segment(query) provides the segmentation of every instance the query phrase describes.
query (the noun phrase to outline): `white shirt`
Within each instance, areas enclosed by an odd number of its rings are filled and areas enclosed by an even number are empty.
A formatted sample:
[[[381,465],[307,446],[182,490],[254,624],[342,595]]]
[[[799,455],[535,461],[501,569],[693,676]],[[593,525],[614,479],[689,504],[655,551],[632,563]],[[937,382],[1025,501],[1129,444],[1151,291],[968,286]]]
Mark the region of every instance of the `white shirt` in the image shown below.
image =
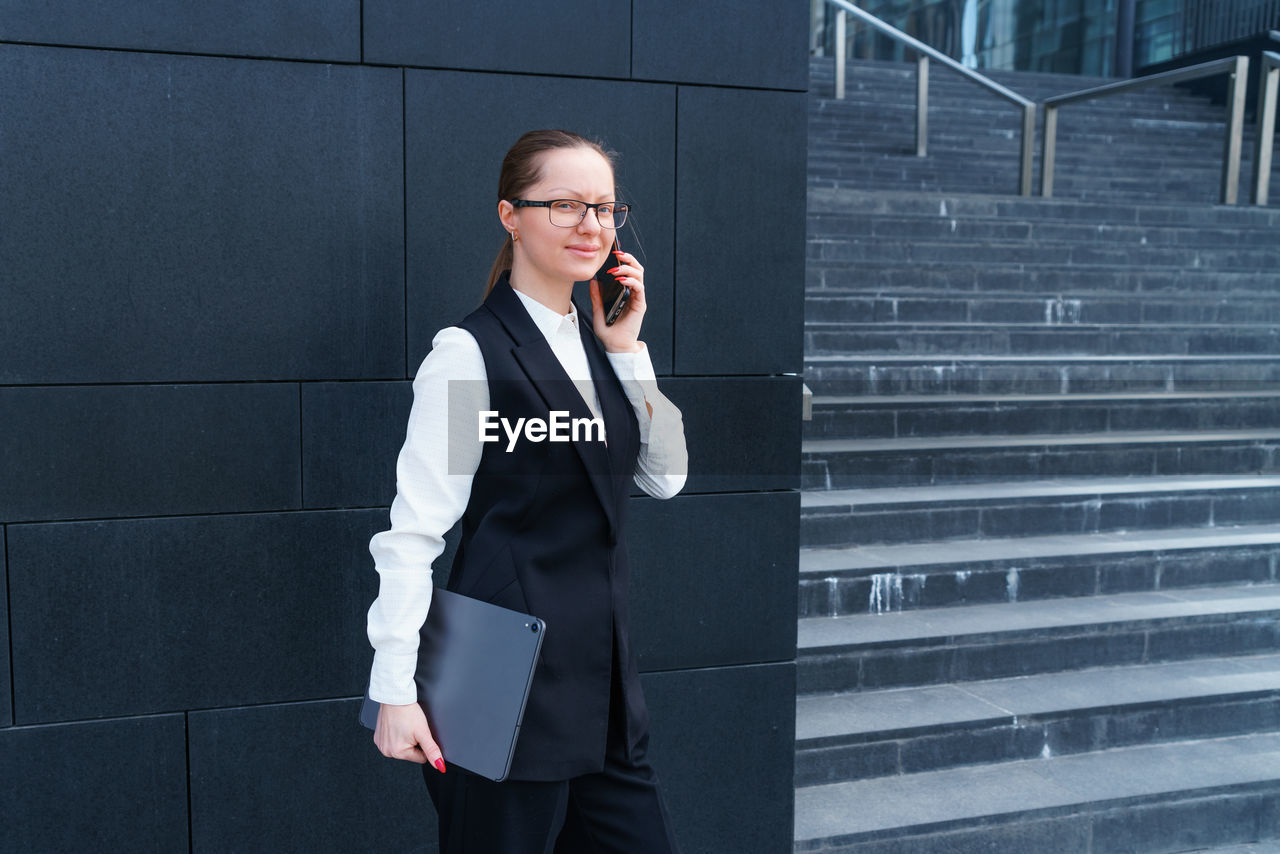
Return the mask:
[[[441,329],[413,381],[414,396],[405,441],[397,461],[397,494],[390,508],[391,529],[374,535],[369,547],[379,574],[379,594],[368,611],[367,634],[375,650],[369,696],[378,703],[405,704],[417,701],[414,683],[420,629],[428,611],[432,594],[431,564],[444,550],[444,535],[464,513],[482,453],[475,414],[489,409],[489,394],[483,356],[473,335],[457,327]],[[641,445],[634,478],[643,491],[656,498],[671,498],[683,487],[688,467],[681,412],[659,392],[647,347],[638,352],[606,354],[638,419]],[[595,416],[600,408],[578,326],[576,307],[564,316],[516,290],[527,311]],[[456,403],[451,423],[450,402]]]

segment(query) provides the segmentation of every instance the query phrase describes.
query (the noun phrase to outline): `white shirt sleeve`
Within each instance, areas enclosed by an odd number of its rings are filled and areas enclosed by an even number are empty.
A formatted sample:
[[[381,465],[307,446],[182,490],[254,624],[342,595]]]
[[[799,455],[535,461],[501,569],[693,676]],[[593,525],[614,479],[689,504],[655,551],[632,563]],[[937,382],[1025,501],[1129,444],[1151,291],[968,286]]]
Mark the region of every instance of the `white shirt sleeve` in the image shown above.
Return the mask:
[[[404,444],[396,461],[397,492],[390,509],[390,529],[374,535],[369,546],[379,577],[379,594],[367,613],[367,634],[375,652],[371,673],[370,698],[379,703],[406,704],[417,701],[414,681],[420,629],[426,618],[432,594],[431,564],[444,550],[444,535],[464,513],[482,453],[475,413],[489,409],[489,394],[483,357],[476,341],[468,332],[454,326],[441,330],[433,339],[433,348],[420,367],[413,382],[413,400]]]
[[[687,478],[687,453],[681,411],[659,392],[647,346],[643,346],[637,353],[607,353],[608,358],[636,415],[640,430],[641,446],[634,477],[636,484],[648,495],[661,499],[673,497],[682,489]]]

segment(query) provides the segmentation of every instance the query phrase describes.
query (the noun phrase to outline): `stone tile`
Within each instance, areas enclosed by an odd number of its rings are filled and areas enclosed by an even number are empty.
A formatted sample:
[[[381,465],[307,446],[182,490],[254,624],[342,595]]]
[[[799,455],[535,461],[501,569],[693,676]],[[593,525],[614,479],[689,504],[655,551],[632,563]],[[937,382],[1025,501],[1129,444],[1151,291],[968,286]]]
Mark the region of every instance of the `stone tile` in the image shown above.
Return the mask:
[[[372,732],[357,723],[361,699],[348,699],[190,712],[190,776],[193,850],[255,852],[308,851],[437,850],[436,818],[417,764],[383,758],[373,745]]]
[[[1213,845],[1213,854],[1218,854],[1218,845],[1254,840],[1255,836],[1256,817],[1264,802],[1275,797],[1274,793],[1269,796],[1254,794],[1228,794],[1215,798],[1187,799],[1172,803],[1158,803],[1096,814],[1093,819],[1093,844],[1096,851],[1201,851]]]
[[[619,3],[601,4],[585,0],[568,0],[549,5],[517,4],[483,12],[473,5],[430,0],[363,0],[364,61],[384,64],[610,78],[629,77],[632,60],[630,5]],[[562,125],[523,125],[516,121],[511,127],[558,127]],[[565,34],[572,32],[572,42],[565,42]],[[499,161],[494,161],[492,171],[496,175]]]
[[[383,68],[5,45],[0,54],[0,109],[7,127],[0,176],[8,208],[25,212],[0,228],[0,253],[12,282],[0,327],[0,384],[171,382],[403,377],[404,348],[402,107],[400,71]],[[49,193],[48,175],[59,175],[59,192]]]
[[[798,748],[796,754],[796,787],[804,787],[901,773],[898,742],[874,742],[866,744],[843,744],[812,749]]]
[[[675,301],[678,318],[675,370],[682,374],[774,374],[802,370],[801,334],[804,276],[804,209],[805,205],[804,96],[798,93],[686,87],[679,94]],[[758,215],[742,216],[741,211],[755,211]]]
[[[13,722],[12,684],[10,669],[11,658],[9,644],[9,632],[0,632],[0,728],[11,726]],[[0,579],[5,580],[5,587],[0,596],[0,625],[9,626],[8,603],[8,575],[7,566],[6,527],[0,524]]]
[[[855,834],[889,833],[909,826],[960,821],[978,815],[1015,811],[1037,806],[1073,802],[1072,793],[1031,772],[1029,763],[1010,763],[997,766],[981,766],[836,784],[799,790],[796,797],[796,841]],[[851,803],[860,804],[858,811],[850,811],[846,806]]]
[[[998,726],[969,728],[963,731],[942,732],[914,737],[903,741],[901,748],[902,772],[908,774],[926,772],[943,768],[1002,760],[1025,758],[1014,751],[1019,738],[1030,727]]]
[[[682,850],[723,854],[787,851],[792,847],[795,667],[791,662],[777,664],[647,673],[642,679],[652,721],[649,757],[662,782],[677,838]]]
[[[795,659],[797,541],[795,539],[798,497],[796,492],[679,496],[664,502],[651,499],[633,499],[628,534],[631,581],[632,635],[641,670],[661,670]]]
[[[695,378],[678,377],[662,382],[663,393],[682,410],[689,455],[690,476],[684,492],[719,492],[776,489],[796,489],[799,485],[797,462],[800,446],[800,379],[795,377]]]
[[[1148,660],[1157,661],[1198,656],[1221,656],[1268,652],[1274,650],[1280,642],[1280,620],[1273,616],[1263,619],[1250,619],[1238,622],[1215,622],[1204,625],[1186,626],[1150,631]]]
[[[175,4],[154,0],[132,0],[106,5],[86,0],[53,0],[37,5],[8,4],[0,28],[0,39],[7,41],[261,57],[273,57],[346,62],[360,62],[360,0],[230,0],[216,4]]]
[[[377,591],[377,579],[367,549],[369,537],[387,522],[384,510],[207,516],[8,526],[9,584],[15,719],[20,724],[332,696],[353,696],[365,690],[372,653],[365,639],[365,614]]]
[[[633,50],[632,74],[635,78],[715,85],[803,90],[808,88],[807,54],[808,18],[805,10],[760,0],[743,3],[683,3],[678,0],[635,0],[632,6]]]
[[[898,652],[872,653],[863,656],[860,665],[860,687],[866,689],[930,684],[951,681],[954,667],[954,652],[948,649],[918,649]],[[814,690],[806,684],[802,688],[807,691]],[[832,690],[841,690],[841,686],[832,686]]]
[[[914,835],[902,838],[858,842],[853,849],[860,854],[989,854],[993,851],[1026,852],[1078,852],[1087,850],[1089,842],[1089,820],[1086,815],[1032,821],[1027,821],[1005,826],[994,826],[932,834]],[[812,850],[806,845],[796,845],[796,851]]]
[[[955,650],[954,668],[949,675],[952,679],[969,680],[1142,662],[1144,646],[1142,634],[1094,634],[1036,639],[1019,639],[1015,642],[1003,642],[998,639]]]
[[[4,848],[12,852],[83,851],[89,839],[94,850],[166,853],[188,849],[188,819],[185,727],[182,714],[0,729],[0,814],[5,815]]]
[[[940,727],[957,720],[978,721],[1010,721],[1012,716],[1006,711],[956,686],[945,685],[920,688],[900,689],[820,696],[802,696],[797,698],[797,740],[830,738],[836,736],[879,735],[887,731]]]
[[[395,497],[397,457],[404,442],[413,395],[411,382],[348,383],[308,383],[302,385],[302,457],[303,507],[317,508],[389,505]]]
[[[19,387],[0,388],[0,433],[8,476],[0,481],[0,517],[8,522],[92,517],[289,509],[300,506],[300,488],[297,386],[290,384],[228,384],[211,385]]]

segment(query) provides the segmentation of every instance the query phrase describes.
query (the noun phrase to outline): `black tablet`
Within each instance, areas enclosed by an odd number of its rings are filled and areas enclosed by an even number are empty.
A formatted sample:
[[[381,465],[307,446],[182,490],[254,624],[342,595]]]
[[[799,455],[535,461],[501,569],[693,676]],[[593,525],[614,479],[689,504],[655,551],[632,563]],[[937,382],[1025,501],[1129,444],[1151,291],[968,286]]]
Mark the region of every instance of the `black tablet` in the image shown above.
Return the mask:
[[[455,765],[495,781],[505,780],[517,742],[522,718],[546,626],[541,619],[436,588],[421,632],[416,681],[419,701],[423,706],[433,735],[443,752],[446,767]],[[366,694],[360,715],[360,723],[371,729],[376,727],[379,705]]]

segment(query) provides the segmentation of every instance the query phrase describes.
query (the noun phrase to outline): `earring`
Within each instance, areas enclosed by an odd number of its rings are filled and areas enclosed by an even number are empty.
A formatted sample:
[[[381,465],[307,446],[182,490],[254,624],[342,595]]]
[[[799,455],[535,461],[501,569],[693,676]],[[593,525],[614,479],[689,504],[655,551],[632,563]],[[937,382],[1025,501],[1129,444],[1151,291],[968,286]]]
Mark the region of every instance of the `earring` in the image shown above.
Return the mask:
[[[513,243],[519,240],[518,233],[514,230],[510,232],[511,239]]]

